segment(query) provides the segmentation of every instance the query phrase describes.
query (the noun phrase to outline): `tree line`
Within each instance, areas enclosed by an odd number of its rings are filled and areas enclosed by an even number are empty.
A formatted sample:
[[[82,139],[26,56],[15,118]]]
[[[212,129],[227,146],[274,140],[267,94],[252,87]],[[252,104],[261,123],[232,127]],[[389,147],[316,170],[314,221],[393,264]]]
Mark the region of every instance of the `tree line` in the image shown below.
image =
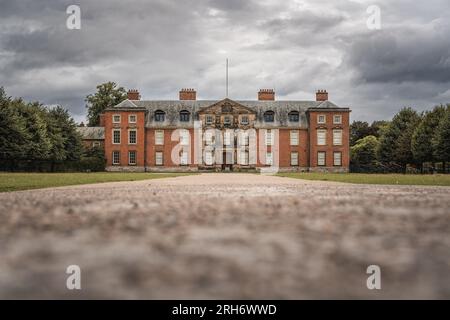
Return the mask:
[[[375,121],[370,126],[367,122],[355,121],[351,124],[350,131],[351,163],[351,172],[448,172],[447,164],[450,160],[450,104],[435,107],[430,111],[419,113],[411,108],[404,108],[397,113],[391,121]]]
[[[104,159],[100,159],[99,153],[94,150],[85,150],[82,143],[82,139],[76,129],[77,125],[67,110],[60,106],[48,108],[37,102],[27,102],[20,98],[12,98],[7,95],[3,87],[0,87],[0,170],[17,171],[73,171],[99,169],[99,163],[103,162],[104,169]]]

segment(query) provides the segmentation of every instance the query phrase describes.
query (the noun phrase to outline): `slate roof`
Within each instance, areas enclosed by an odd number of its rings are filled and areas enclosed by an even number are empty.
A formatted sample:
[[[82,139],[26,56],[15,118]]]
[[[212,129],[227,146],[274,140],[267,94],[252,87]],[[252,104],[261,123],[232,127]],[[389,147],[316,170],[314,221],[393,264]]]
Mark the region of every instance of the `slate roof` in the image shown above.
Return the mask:
[[[105,132],[104,127],[77,127],[77,131],[82,135],[83,140],[104,140],[105,138]]]
[[[212,105],[222,100],[130,100],[126,100],[108,110],[147,110],[146,127],[170,127],[185,128],[192,127],[195,120],[199,120],[198,112],[202,109]],[[308,109],[348,110],[348,108],[341,108],[329,101],[320,102],[314,101],[270,101],[248,100],[232,100],[255,111],[257,115],[257,123],[256,127],[286,127],[307,128],[308,126],[306,113]],[[166,120],[162,123],[154,121],[154,112],[160,109],[166,113]],[[298,111],[300,116],[300,122],[292,124],[288,120],[288,114],[292,111]],[[186,110],[191,113],[190,122],[179,122],[179,111]],[[275,121],[272,123],[264,123],[264,113],[272,110],[275,114]]]

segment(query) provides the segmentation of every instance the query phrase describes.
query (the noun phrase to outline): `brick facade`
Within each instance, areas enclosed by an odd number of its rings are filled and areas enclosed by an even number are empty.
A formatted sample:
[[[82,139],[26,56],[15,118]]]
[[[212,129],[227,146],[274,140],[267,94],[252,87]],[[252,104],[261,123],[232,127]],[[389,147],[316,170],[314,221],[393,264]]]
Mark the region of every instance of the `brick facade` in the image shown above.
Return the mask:
[[[322,171],[347,172],[349,167],[349,109],[338,107],[327,100],[322,101],[327,91],[317,91],[316,101],[274,101],[275,91],[266,89],[259,91],[259,101],[235,101],[228,99],[217,101],[196,100],[196,92],[192,89],[182,89],[178,101],[141,101],[139,93],[135,89],[128,95],[138,100],[127,100],[116,106],[107,109],[102,116],[104,127],[104,145],[107,162],[107,169],[111,171],[176,171],[215,170],[239,170],[258,169],[271,166],[264,161],[273,151],[273,160],[279,171]],[[214,138],[215,151],[207,154],[203,153],[207,144],[205,138],[207,130],[220,134]],[[180,129],[189,132],[189,146],[182,147],[178,134]],[[241,132],[256,136],[248,141],[249,145],[240,146],[238,142]],[[247,163],[242,159],[251,158],[252,151],[256,151],[256,163]],[[188,164],[183,163],[181,150],[188,151]],[[274,138],[273,145],[266,144],[270,131]],[[234,159],[233,163],[222,163],[232,155]],[[225,132],[229,132],[231,138],[226,143]],[[120,141],[114,141],[114,131],[117,138],[120,131]],[[256,148],[250,147],[251,140],[256,142]],[[206,160],[207,156],[215,161],[210,163]],[[134,131],[132,138],[130,142],[130,131]],[[199,159],[195,164],[193,159]]]

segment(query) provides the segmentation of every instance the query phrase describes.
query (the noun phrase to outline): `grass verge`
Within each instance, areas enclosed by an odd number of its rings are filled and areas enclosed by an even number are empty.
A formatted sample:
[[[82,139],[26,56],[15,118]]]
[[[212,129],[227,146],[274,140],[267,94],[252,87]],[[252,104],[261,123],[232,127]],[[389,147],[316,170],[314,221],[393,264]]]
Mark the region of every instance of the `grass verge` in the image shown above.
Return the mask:
[[[191,173],[127,173],[119,172],[115,173],[111,172],[96,172],[94,173],[0,173],[0,192],[4,192],[43,188],[96,183],[123,181],[133,181],[149,179],[153,179],[173,177],[193,174]]]
[[[439,174],[431,175],[417,175],[395,174],[371,174],[349,173],[279,173],[278,176],[286,177],[310,180],[333,181],[360,184],[376,184],[399,185],[423,185],[446,186],[450,186],[450,175]]]

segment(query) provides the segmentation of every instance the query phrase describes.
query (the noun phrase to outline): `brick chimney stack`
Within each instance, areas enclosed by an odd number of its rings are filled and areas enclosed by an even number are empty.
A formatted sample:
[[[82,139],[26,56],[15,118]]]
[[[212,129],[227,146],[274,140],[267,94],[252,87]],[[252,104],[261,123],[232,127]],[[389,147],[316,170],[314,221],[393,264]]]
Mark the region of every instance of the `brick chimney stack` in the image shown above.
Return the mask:
[[[128,100],[140,100],[140,95],[138,90],[134,89],[129,89],[131,90],[128,90],[127,94]]]
[[[261,101],[274,101],[275,99],[275,93],[273,89],[260,89],[258,93],[258,100]]]
[[[180,90],[179,95],[179,100],[196,100],[196,92],[194,89],[190,88],[184,88]]]
[[[327,101],[328,99],[328,92],[325,90],[318,90],[316,93],[316,101]]]

